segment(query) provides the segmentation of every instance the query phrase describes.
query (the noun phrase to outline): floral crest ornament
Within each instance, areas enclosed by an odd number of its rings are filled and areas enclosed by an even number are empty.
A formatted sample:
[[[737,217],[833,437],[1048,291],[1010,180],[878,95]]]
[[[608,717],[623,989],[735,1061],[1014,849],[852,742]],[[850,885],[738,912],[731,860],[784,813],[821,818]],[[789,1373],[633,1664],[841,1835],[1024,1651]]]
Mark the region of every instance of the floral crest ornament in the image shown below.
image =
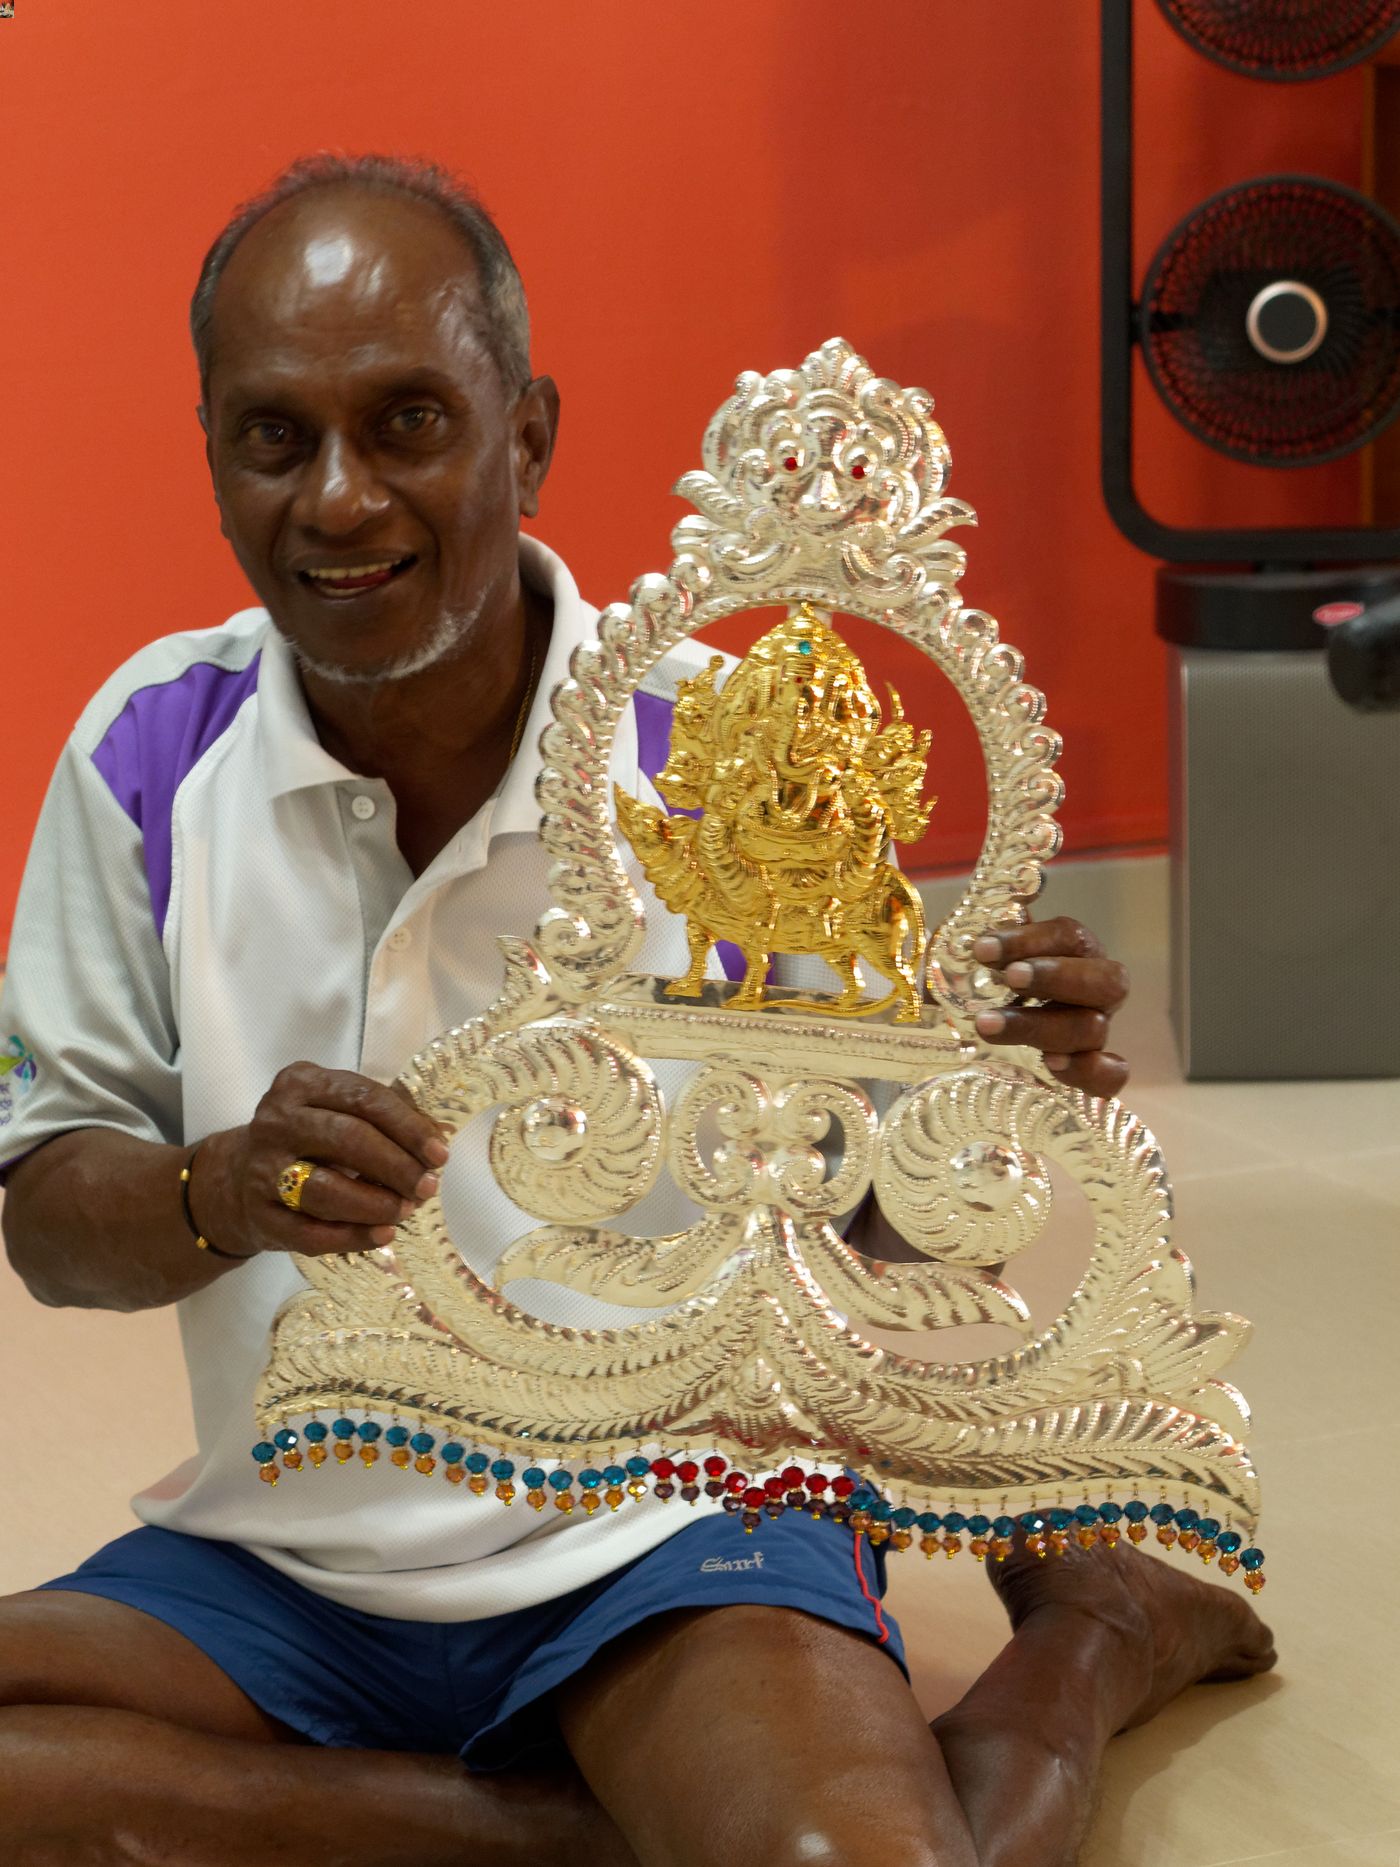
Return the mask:
[[[1169,1242],[1170,1190],[1155,1137],[1125,1106],[1064,1087],[1033,1050],[986,1046],[973,1019],[1011,996],[971,955],[981,932],[1022,923],[1058,845],[1059,739],[992,618],[961,603],[965,554],[946,534],[975,515],[945,492],[950,457],[928,393],[879,378],[846,342],[833,338],[795,369],[743,374],[704,435],[703,466],[677,484],[696,509],[674,528],[674,561],[608,609],[554,697],[538,788],[553,903],[529,937],[503,940],[503,990],[488,1012],[431,1043],[398,1079],[429,1116],[457,1130],[484,1114],[496,1183],[538,1224],[510,1243],[488,1277],[465,1264],[433,1199],[381,1251],[296,1260],[310,1288],[282,1306],[257,1398],[259,1477],[378,1457],[508,1503],[592,1514],[644,1495],[718,1498],[751,1529],[788,1508],[837,1518],[878,1544],[1004,1558],[1019,1524],[1040,1553],[1152,1533],[1262,1587],[1245,1401],[1220,1375],[1249,1334],[1242,1318],[1196,1310],[1191,1265]],[[834,622],[843,613],[895,631],[957,688],[981,738],[989,804],[983,850],[960,903],[932,933],[889,852],[922,831],[927,734],[879,702]],[[686,818],[611,793],[614,732],[643,680],[667,654],[722,617],[777,606],[788,613],[721,682],[717,664],[681,684],[661,792]],[[1082,1191],[1092,1222],[1077,1284],[1058,1316],[1036,1318],[1010,1277],[1044,1232],[1054,1167]],[[629,839],[663,900],[686,918],[692,965],[680,980],[634,972],[645,920],[618,838]],[[539,1279],[640,1313],[631,1325],[591,1329],[550,1324],[502,1294],[517,1278]],[[926,1360],[871,1339],[972,1323],[1004,1324],[1017,1345],[980,1361]],[[639,1238],[616,1225],[666,1172],[698,1211],[689,1230]],[[842,1235],[841,1220],[869,1196],[917,1254],[910,1263],[873,1260]],[[797,949],[828,959],[840,976],[828,994],[765,982],[769,954]],[[744,979],[703,977],[716,939],[742,946]],[[691,1066],[669,1107],[649,1058]]]

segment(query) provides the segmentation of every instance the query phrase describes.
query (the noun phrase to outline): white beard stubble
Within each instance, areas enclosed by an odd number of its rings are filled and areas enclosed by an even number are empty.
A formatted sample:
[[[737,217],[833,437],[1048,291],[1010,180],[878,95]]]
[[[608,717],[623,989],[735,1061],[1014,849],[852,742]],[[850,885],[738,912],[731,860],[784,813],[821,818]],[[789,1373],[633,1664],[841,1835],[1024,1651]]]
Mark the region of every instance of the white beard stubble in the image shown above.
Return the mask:
[[[463,643],[475,625],[491,591],[486,591],[470,611],[448,610],[441,614],[427,638],[397,659],[369,668],[348,668],[338,663],[324,663],[310,656],[300,646],[292,645],[299,666],[328,682],[341,685],[373,685],[414,676],[451,657]]]

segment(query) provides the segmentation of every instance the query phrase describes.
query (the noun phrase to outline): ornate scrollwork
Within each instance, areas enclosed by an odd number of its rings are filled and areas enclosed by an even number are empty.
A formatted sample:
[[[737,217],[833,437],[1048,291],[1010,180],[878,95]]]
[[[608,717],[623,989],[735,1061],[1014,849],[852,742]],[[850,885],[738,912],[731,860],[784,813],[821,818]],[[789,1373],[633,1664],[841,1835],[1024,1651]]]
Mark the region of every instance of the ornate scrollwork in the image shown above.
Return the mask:
[[[949,452],[926,393],[882,380],[836,338],[791,370],[743,375],[704,436],[704,468],[679,482],[698,510],[675,528],[675,561],[607,611],[555,697],[538,786],[553,901],[529,940],[505,941],[506,986],[488,1013],[428,1046],[400,1079],[426,1113],[456,1128],[494,1110],[489,1157],[501,1188],[542,1224],[509,1244],[488,1277],[464,1262],[430,1200],[384,1252],[297,1261],[311,1289],[283,1308],[257,1404],[261,1428],[329,1404],[403,1410],[489,1446],[598,1457],[627,1442],[709,1443],[753,1469],[797,1455],[860,1463],[886,1483],[960,1504],[1042,1505],[1070,1484],[1171,1484],[1251,1525],[1258,1505],[1241,1398],[1220,1375],[1249,1332],[1241,1318],[1197,1311],[1188,1260],[1169,1244],[1170,1196],[1156,1139],[1125,1107],[1064,1089],[1031,1051],[992,1051],[976,1036],[974,1012],[1009,996],[971,957],[977,933],[1021,921],[1058,846],[1059,740],[993,619],[960,603],[964,553],[945,536],[973,514],[945,492]],[[713,621],[776,603],[804,625],[751,688],[733,745],[705,711],[723,700],[712,673],[669,772],[678,795],[699,784],[722,819],[729,780],[748,787],[710,866],[771,863],[802,908],[753,930],[750,973],[741,985],[702,977],[710,938],[729,936],[695,913],[702,964],[679,982],[630,974],[644,924],[612,822],[608,761],[621,714],[661,657]],[[954,684],[976,724],[987,768],[987,839],[962,901],[903,972],[913,913],[895,940],[887,840],[919,820],[925,740],[895,717],[880,725],[835,649],[851,704],[776,694],[769,679],[842,610],[900,633]],[[805,950],[843,961],[853,926],[831,878],[868,891],[898,1005],[766,984],[757,961],[809,925]],[[1037,1318],[999,1268],[1032,1250],[1049,1209],[1052,1166],[1081,1188],[1093,1220],[1077,1285],[1059,1316]],[[511,1285],[539,1279],[640,1314],[613,1327],[562,1327],[511,1303]],[[700,1212],[689,1229],[633,1238],[610,1222],[650,1191],[663,1167]],[[871,1340],[969,1325],[1006,1328],[1014,1346],[970,1360],[934,1360]],[[908,1264],[876,1260],[836,1228],[871,1191],[888,1220],[923,1255]],[[699,1066],[668,1113],[644,1057]],[[677,846],[695,836],[622,805],[622,815]],[[727,907],[769,907],[738,869]],[[823,862],[801,859],[804,825],[829,835]],[[784,705],[785,732],[764,732]],[[881,1084],[895,1094],[880,1122]]]

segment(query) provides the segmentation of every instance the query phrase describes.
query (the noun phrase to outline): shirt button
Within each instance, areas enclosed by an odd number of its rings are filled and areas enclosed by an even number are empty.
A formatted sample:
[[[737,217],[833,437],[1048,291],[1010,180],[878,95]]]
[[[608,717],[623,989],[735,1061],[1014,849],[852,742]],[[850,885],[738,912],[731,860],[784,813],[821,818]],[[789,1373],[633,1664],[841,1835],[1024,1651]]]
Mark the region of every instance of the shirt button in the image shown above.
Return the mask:
[[[387,944],[392,949],[400,951],[411,945],[412,935],[408,928],[400,927],[389,936]]]
[[[367,795],[361,794],[354,797],[351,804],[353,815],[358,819],[366,821],[374,817],[376,813],[377,807],[375,800]]]

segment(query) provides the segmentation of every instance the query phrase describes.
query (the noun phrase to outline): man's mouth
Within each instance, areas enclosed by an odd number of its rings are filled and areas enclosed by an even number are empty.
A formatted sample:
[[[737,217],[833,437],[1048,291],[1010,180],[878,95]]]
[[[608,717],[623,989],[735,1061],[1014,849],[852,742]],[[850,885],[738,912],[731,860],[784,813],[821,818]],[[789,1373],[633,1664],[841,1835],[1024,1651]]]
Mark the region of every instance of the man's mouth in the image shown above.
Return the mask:
[[[332,600],[341,600],[383,587],[408,571],[417,561],[416,555],[411,554],[400,558],[389,558],[348,566],[321,566],[300,570],[297,575],[303,585]]]

